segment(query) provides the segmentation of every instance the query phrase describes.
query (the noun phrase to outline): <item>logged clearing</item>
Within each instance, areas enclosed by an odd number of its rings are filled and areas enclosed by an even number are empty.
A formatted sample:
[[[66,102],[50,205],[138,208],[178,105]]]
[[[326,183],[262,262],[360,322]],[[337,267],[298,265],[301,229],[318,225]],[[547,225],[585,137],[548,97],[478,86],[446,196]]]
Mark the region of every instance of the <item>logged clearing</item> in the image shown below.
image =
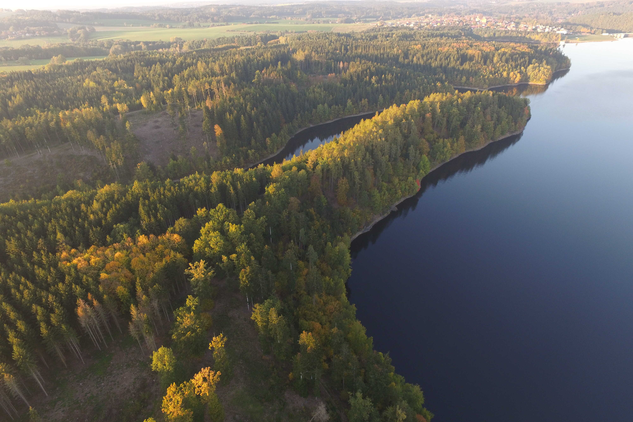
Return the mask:
[[[73,147],[68,143],[28,154],[0,161],[0,201],[4,202],[13,199],[24,199],[51,192],[61,195],[65,194],[65,189],[57,191],[57,185],[72,189],[77,181],[110,183],[115,181],[114,175],[101,155],[95,150],[88,148]],[[167,111],[155,113],[140,111],[127,114],[132,125],[133,131],[139,141],[139,158],[130,165],[143,161],[159,166],[166,166],[171,159],[180,156],[189,157],[194,147],[196,151],[196,156],[201,157],[207,152],[215,159],[220,155],[216,144],[212,139],[205,148],[206,137],[202,131],[202,121],[203,115],[201,110],[193,110],[187,120],[188,133],[182,138]]]
[[[160,386],[159,375],[151,371],[151,350],[140,346],[127,332],[127,324],[121,323],[122,334],[112,326],[114,341],[106,334],[108,346],[105,350],[96,350],[84,337],[82,350],[85,364],[75,358],[69,359],[69,367],[44,373],[48,398],[29,380],[29,388],[36,394],[31,403],[50,422],[84,421],[101,422],[111,421],[124,422],[138,422],[151,416],[161,421],[161,404],[165,389]],[[326,390],[322,390],[321,398],[299,396],[291,389],[288,376],[292,368],[288,362],[278,363],[270,356],[262,353],[256,329],[250,318],[251,313],[235,282],[215,279],[213,283],[216,293],[215,307],[210,312],[214,323],[207,336],[209,343],[216,334],[223,333],[227,338],[226,349],[232,364],[232,375],[218,385],[217,394],[225,410],[226,421],[260,422],[265,421],[304,422],[310,420],[316,409],[326,400],[330,414],[339,411],[340,403],[334,403]],[[213,367],[212,353],[208,350],[202,357],[194,360],[188,371],[192,374],[204,367]],[[165,326],[159,327],[157,346],[169,344],[169,334]]]
[[[92,350],[91,357],[84,351],[85,365],[73,357],[72,364],[69,368],[44,375],[48,383],[44,385],[50,397],[45,397],[40,389],[34,405],[40,415],[46,415],[46,420],[52,422],[85,421],[104,422],[108,421],[127,422],[139,422],[139,415],[153,413],[156,403],[160,403],[162,393],[155,374],[151,372],[149,353],[146,349],[142,352],[137,343],[128,335],[123,336],[119,334],[112,343],[108,337],[108,348],[102,351]]]
[[[69,143],[43,150],[41,153],[35,152],[19,157],[14,157],[0,161],[0,201],[6,201],[13,198],[26,198],[35,196],[46,191],[54,190],[58,184],[71,184],[78,180],[100,180],[105,183],[113,181],[109,167],[100,155],[94,150],[76,147],[73,149]]]
[[[212,334],[224,333],[227,339],[226,348],[233,366],[233,373],[228,383],[222,382],[217,391],[224,408],[227,421],[275,421],[302,422],[309,421],[322,399],[312,397],[304,398],[295,393],[290,386],[289,377],[292,367],[288,362],[277,362],[273,357],[262,352],[257,331],[251,319],[251,311],[247,308],[244,296],[239,293],[236,281],[230,282],[224,280],[215,282],[217,294],[216,304],[212,312],[213,320]]]
[[[198,155],[203,154],[207,151],[214,158],[218,157],[219,153],[217,146],[212,139],[209,143],[202,130],[203,114],[201,110],[193,110],[187,120],[188,132],[183,140],[170,115],[165,111],[154,113],[148,113],[144,111],[129,113],[128,118],[132,126],[133,133],[139,140],[140,161],[150,162],[158,166],[166,166],[171,157],[190,156],[192,147],[196,149]],[[205,150],[205,141],[207,145]]]

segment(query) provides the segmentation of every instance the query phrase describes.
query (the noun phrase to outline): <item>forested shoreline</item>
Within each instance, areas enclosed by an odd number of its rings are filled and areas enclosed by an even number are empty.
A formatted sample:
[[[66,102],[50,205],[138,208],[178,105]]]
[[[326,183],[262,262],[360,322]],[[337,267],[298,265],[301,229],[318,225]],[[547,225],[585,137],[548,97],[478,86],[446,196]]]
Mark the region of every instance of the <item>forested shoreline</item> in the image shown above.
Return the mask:
[[[548,80],[550,81],[544,82],[522,82],[511,84],[507,84],[492,86],[481,88],[469,86],[459,86],[455,85],[454,88],[458,90],[465,90],[476,91],[480,92],[488,90],[493,90],[509,88],[517,87],[527,85],[536,85],[540,86],[549,85],[553,79]],[[552,77],[558,73],[567,72],[571,68],[563,68],[559,69],[552,74]]]
[[[398,206],[405,201],[417,195],[419,191],[417,191],[409,195],[405,195],[392,205],[391,209],[383,214],[377,216],[372,220],[368,222],[358,231],[350,237],[350,243],[362,235],[371,231],[372,229],[377,223],[386,218],[393,212],[398,210]],[[520,134],[523,132],[523,127],[513,132],[507,133],[495,139],[492,139],[475,148],[468,149],[451,157],[447,162],[438,163],[429,170],[430,173],[447,163],[465,154],[478,151],[485,148],[492,143],[501,141]],[[421,185],[421,179],[419,184]]]
[[[262,350],[287,370],[287,387],[305,396],[334,390],[350,421],[430,421],[421,390],[396,373],[388,355],[377,352],[346,296],[345,283],[351,273],[350,238],[404,197],[417,193],[421,180],[434,167],[524,128],[530,116],[527,100],[490,92],[457,94],[451,85],[463,80],[484,85],[500,82],[549,81],[556,70],[569,66],[569,60],[553,47],[475,41],[459,31],[425,33],[379,31],[359,35],[313,34],[277,39],[271,46],[178,54],[145,52],[113,57],[101,63],[74,63],[32,72],[14,73],[0,80],[0,136],[5,156],[69,143],[75,148],[94,148],[103,156],[120,182],[94,187],[88,185],[46,198],[0,203],[0,405],[12,418],[29,405],[36,388],[46,396],[48,367],[64,366],[108,345],[123,333],[130,333],[141,350],[150,355],[165,395],[160,413],[142,415],[170,421],[222,420],[222,406],[215,389],[230,379],[233,371],[224,348],[230,337],[207,338],[214,324],[209,314],[220,298],[214,282],[221,278],[243,300],[258,331]],[[192,110],[202,109],[204,135],[217,149],[217,155],[192,153],[190,158],[176,157],[164,169],[138,160],[138,143],[126,114],[133,109],[152,114],[165,108],[184,137]],[[382,107],[383,111],[350,129],[331,142],[282,164],[241,168],[279,149],[298,128]],[[201,357],[211,346],[214,365],[201,369]]]

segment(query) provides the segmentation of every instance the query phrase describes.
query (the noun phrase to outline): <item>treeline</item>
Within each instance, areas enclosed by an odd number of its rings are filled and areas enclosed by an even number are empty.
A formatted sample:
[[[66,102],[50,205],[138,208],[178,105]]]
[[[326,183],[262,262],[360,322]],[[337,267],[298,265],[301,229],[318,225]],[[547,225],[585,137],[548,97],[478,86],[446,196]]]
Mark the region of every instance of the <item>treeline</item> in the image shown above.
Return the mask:
[[[620,13],[612,12],[602,13],[598,12],[596,13],[591,13],[575,16],[569,21],[573,23],[588,25],[595,28],[607,30],[611,32],[633,32],[633,12],[626,12]]]
[[[561,40],[561,35],[557,33],[553,32],[516,31],[503,30],[483,28],[472,31],[483,40],[488,41],[498,41],[522,43],[531,43],[535,42],[550,43],[559,43]]]
[[[36,46],[24,45],[17,48],[0,48],[0,61],[7,60],[5,61],[16,60],[23,58],[33,60],[50,59],[55,56],[62,55],[66,57],[97,56],[105,56],[109,54],[109,49],[96,46],[68,44],[59,44],[48,46]]]
[[[402,197],[417,192],[420,179],[434,167],[456,155],[523,128],[529,117],[528,100],[490,93],[435,94],[423,100],[389,108],[371,120],[365,121],[329,144],[282,164],[188,176],[178,183],[146,180],[127,187],[112,184],[99,190],[73,191],[52,200],[1,204],[0,209],[0,293],[2,297],[0,349],[5,392],[19,391],[16,397],[27,400],[17,377],[30,377],[45,390],[46,381],[40,372],[45,362],[81,359],[85,347],[103,347],[113,330],[127,327],[144,349],[156,350],[155,337],[169,327],[171,301],[182,291],[194,294],[175,314],[171,348],[189,359],[204,351],[200,330],[205,324],[199,305],[209,298],[209,270],[232,281],[246,299],[264,347],[279,360],[292,362],[291,382],[298,392],[318,394],[322,382],[334,387],[350,402],[349,420],[430,420],[422,392],[396,374],[388,356],[375,351],[345,294],[345,283],[350,273],[349,237]],[[163,405],[168,421],[185,411],[188,383],[170,389]],[[11,415],[11,394],[0,395],[0,405]],[[189,258],[196,263],[188,269],[190,284],[184,283],[183,271]],[[176,401],[180,410],[170,414]]]
[[[253,162],[279,149],[295,131],[304,126],[359,112],[380,109],[390,104],[410,101],[438,91],[450,92],[450,84],[482,87],[507,83],[549,81],[554,71],[569,66],[569,61],[556,48],[505,43],[493,44],[476,41],[457,31],[442,33],[436,32],[380,31],[353,35],[339,34],[310,34],[293,37],[281,37],[279,45],[264,45],[262,38],[257,48],[204,50],[187,53],[144,52],[120,56],[97,62],[75,62],[31,72],[12,73],[0,80],[1,156],[8,157],[17,152],[37,149],[33,137],[47,143],[68,142],[66,138],[55,139],[32,125],[31,119],[43,113],[42,104],[46,104],[46,113],[86,108],[118,111],[146,109],[152,111],[167,109],[184,138],[188,132],[191,109],[203,108],[205,112],[204,132],[208,142],[217,144],[221,157],[210,157],[202,168],[207,171],[230,168]],[[170,177],[180,177],[192,169],[174,163]],[[28,127],[39,132],[31,137],[24,136]],[[135,153],[123,150],[125,156]]]
[[[327,51],[338,52],[388,64],[397,63],[404,68],[418,71],[453,84],[480,87],[519,82],[546,82],[556,70],[569,67],[569,60],[556,48],[548,46],[529,46],[520,44],[479,42],[471,39],[452,38],[457,31],[427,31],[400,31],[393,33],[379,32],[364,34],[358,41],[349,35],[323,40],[316,36],[306,36],[299,39],[291,38],[291,46],[296,39],[302,45],[308,45],[314,53],[323,54]],[[438,36],[449,39],[437,39]]]
[[[7,31],[12,32],[23,31],[27,30],[36,31],[43,30],[49,32],[61,32],[58,26],[55,24],[45,20],[27,19],[0,19],[0,31]]]
[[[196,50],[214,50],[254,46],[278,39],[278,35],[270,34],[255,35],[234,37],[222,37],[213,39],[187,40],[176,39],[167,41],[136,41],[114,40],[88,40],[84,42],[54,44],[42,46],[38,45],[32,46],[27,44],[16,48],[6,47],[0,47],[0,60],[16,60],[23,58],[31,60],[50,59],[61,54],[68,58],[87,56],[106,56],[110,54],[118,55],[141,51],[167,51],[178,52]]]
[[[630,0],[616,0],[614,1],[584,2],[561,2],[553,3],[531,2],[519,4],[494,4],[477,7],[476,13],[483,13],[487,15],[501,17],[511,16],[515,19],[519,19],[523,22],[530,24],[543,24],[557,26],[562,26],[573,29],[577,31],[584,27],[571,25],[570,22],[576,22],[576,18],[581,19],[585,16],[591,16],[629,13],[633,11],[633,2]]]

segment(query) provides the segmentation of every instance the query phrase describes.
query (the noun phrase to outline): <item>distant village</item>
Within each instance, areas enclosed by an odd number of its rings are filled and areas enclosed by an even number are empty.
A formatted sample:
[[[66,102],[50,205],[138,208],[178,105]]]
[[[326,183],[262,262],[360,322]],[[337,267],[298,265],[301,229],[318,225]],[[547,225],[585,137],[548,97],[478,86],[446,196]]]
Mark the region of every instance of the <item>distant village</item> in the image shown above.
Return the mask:
[[[497,29],[511,31],[528,31],[537,32],[566,34],[569,32],[564,28],[545,25],[530,25],[493,17],[487,17],[479,15],[445,15],[441,16],[435,15],[424,15],[426,16],[391,22],[383,22],[376,24],[382,26],[393,27],[428,28],[450,26],[466,26],[474,29],[479,28]]]
[[[389,27],[407,27],[415,29],[420,29],[442,27],[469,27],[473,29],[485,29],[509,31],[534,32],[541,33],[554,33],[562,35],[568,35],[572,33],[570,30],[562,26],[552,26],[548,25],[519,23],[514,21],[496,17],[477,15],[433,15],[429,14],[421,17],[412,18],[394,21],[382,22],[377,23],[376,26]],[[605,34],[620,38],[625,36],[625,34]]]

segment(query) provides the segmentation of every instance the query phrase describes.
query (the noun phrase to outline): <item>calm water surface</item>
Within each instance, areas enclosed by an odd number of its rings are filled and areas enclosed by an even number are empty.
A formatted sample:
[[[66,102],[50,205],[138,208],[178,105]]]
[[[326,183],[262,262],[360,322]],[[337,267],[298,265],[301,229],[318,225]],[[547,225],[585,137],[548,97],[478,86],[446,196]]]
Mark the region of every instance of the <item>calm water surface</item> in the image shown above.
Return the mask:
[[[318,125],[304,129],[293,136],[279,153],[262,162],[264,164],[269,165],[282,162],[291,159],[295,156],[317,148],[322,145],[331,141],[337,136],[343,132],[350,129],[359,123],[364,119],[372,118],[376,113],[374,111],[353,116],[338,119],[331,122]],[[255,167],[259,164],[251,166]]]
[[[572,70],[540,94],[529,94],[533,116],[523,135],[461,157],[428,176],[419,195],[401,205],[399,210],[353,243],[353,275],[349,281],[350,297],[378,350],[390,353],[398,372],[421,386],[437,422],[633,421],[633,39],[609,43],[568,45],[563,49],[572,61]]]

